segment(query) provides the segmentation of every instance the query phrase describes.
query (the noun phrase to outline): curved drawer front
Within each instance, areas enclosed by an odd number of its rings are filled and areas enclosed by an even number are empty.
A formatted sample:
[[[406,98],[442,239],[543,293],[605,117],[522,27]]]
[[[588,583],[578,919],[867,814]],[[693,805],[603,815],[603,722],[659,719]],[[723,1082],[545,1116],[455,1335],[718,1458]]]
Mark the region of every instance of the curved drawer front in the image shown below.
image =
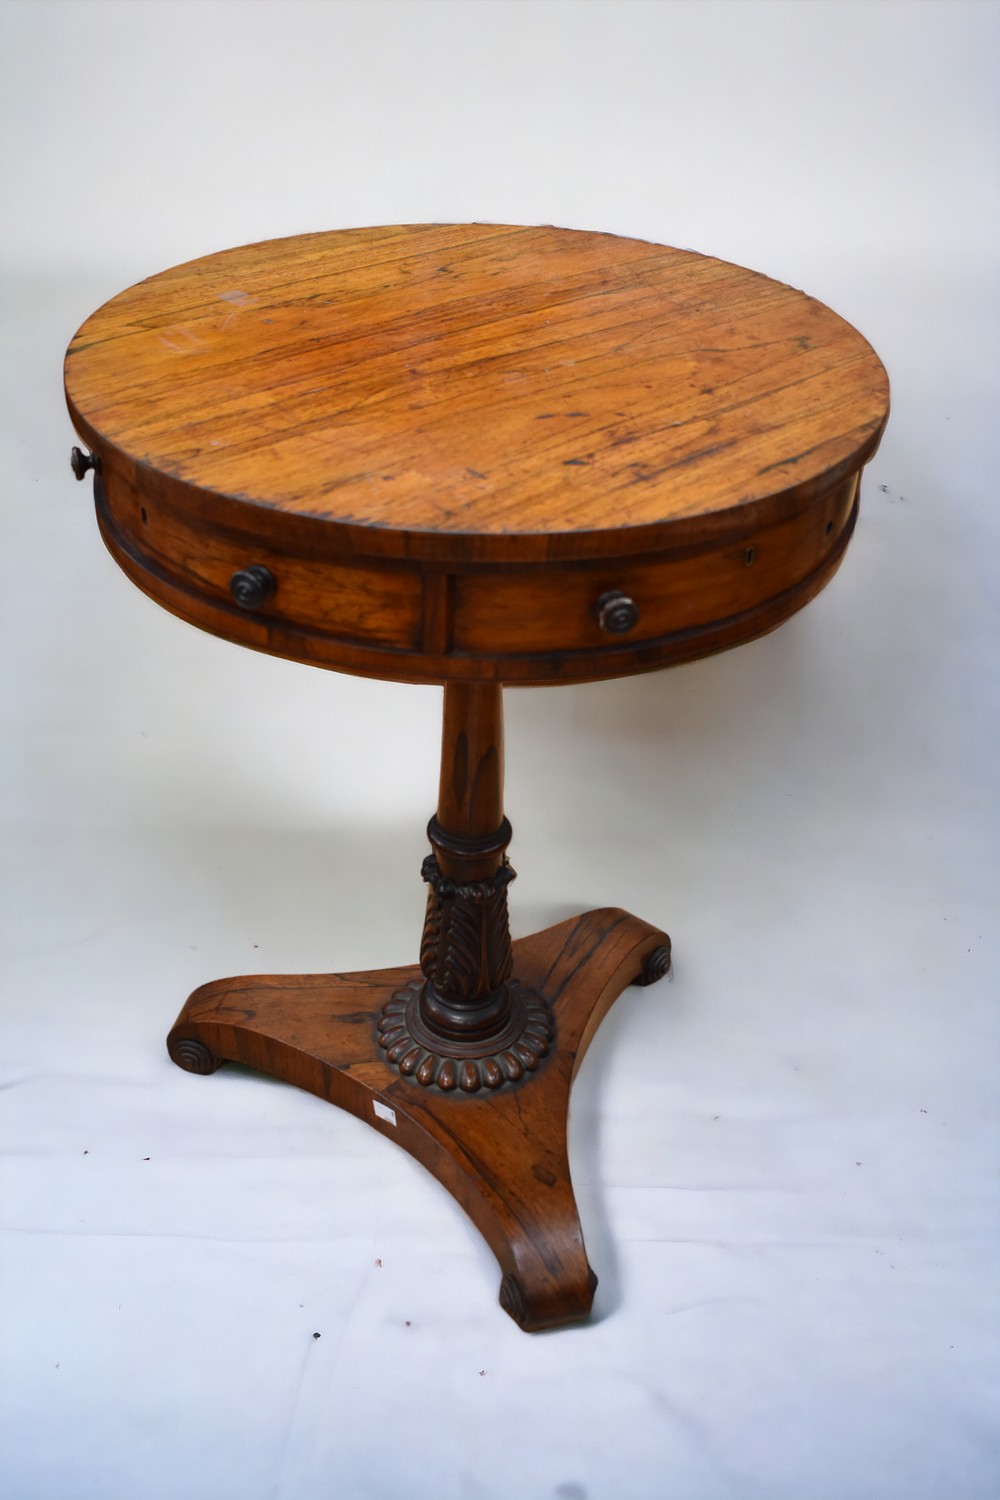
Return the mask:
[[[721,546],[563,571],[532,570],[463,575],[456,583],[452,649],[461,653],[548,654],[564,651],[604,652],[617,647],[639,649],[678,635],[707,630],[767,604],[812,573],[837,544],[849,523],[858,482],[855,476],[822,503],[796,517]],[[612,605],[622,603],[617,618]]]
[[[412,569],[325,559],[276,549],[273,541],[253,534],[196,525],[154,496],[141,493],[130,481],[104,466],[94,489],[103,536],[114,556],[147,593],[182,617],[219,635],[305,660],[318,659],[307,643],[313,638],[409,652],[420,650],[422,631],[422,587],[419,575]],[[234,579],[248,570],[263,568],[271,581],[270,591],[262,602],[241,607],[234,595]]]
[[[94,491],[102,534],[115,559],[141,588],[179,616],[224,638],[308,663],[393,680],[436,682],[483,679],[525,683],[586,681],[644,671],[709,654],[771,630],[817,593],[839,565],[856,517],[858,474],[842,481],[797,516],[716,543],[612,561],[455,568],[421,562],[338,555],[338,530],[319,520],[280,536],[248,505],[245,528],[219,523],[164,497],[154,482],[146,493],[141,469],[132,478],[103,458]]]

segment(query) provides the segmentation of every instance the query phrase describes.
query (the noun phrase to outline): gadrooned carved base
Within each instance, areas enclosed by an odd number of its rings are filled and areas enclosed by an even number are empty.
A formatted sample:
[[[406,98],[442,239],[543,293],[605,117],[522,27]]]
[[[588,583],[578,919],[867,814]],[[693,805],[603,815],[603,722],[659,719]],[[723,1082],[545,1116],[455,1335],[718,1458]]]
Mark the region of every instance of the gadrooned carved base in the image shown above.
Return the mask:
[[[414,979],[404,988],[395,992],[383,1008],[378,1021],[378,1041],[389,1062],[398,1067],[400,1073],[426,1087],[434,1086],[448,1093],[457,1088],[468,1093],[518,1082],[528,1073],[535,1071],[554,1045],[555,1028],[552,1013],[543,998],[514,979],[507,984],[512,1007],[509,1022],[498,1037],[473,1043],[447,1042],[428,1031],[422,1023],[418,1009],[423,984]]]

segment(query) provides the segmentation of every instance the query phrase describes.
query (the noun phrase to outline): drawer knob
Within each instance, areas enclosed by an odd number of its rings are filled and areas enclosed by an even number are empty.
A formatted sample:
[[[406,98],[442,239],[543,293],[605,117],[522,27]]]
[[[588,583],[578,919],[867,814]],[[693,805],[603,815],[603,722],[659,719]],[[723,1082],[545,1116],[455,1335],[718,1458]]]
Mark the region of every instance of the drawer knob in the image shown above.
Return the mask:
[[[597,602],[597,618],[601,629],[609,634],[624,634],[632,630],[639,621],[639,610],[634,601],[621,590],[611,590],[601,595]]]
[[[99,472],[100,466],[99,460],[96,455],[83,452],[79,447],[75,446],[71,450],[71,467],[77,481],[82,481],[89,470],[93,470],[95,474]]]
[[[230,591],[237,604],[242,608],[249,610],[258,608],[272,596],[276,589],[276,582],[270,571],[262,565],[251,565],[233,574],[230,583]]]

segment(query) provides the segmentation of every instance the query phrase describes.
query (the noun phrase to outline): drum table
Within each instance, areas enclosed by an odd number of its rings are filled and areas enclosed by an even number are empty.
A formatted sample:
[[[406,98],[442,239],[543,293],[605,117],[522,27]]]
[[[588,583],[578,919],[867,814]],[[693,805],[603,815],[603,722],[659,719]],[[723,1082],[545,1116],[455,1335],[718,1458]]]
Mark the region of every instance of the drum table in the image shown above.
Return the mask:
[[[180,617],[228,640],[304,663],[387,679],[445,685],[439,800],[421,873],[428,889],[419,965],[348,974],[238,977],[205,984],[189,998],[167,1040],[171,1058],[188,1071],[207,1074],[229,1059],[298,1085],[354,1113],[424,1163],[473,1218],[499,1259],[502,1307],[526,1330],[585,1318],[595,1293],[567,1165],[566,1128],[570,1083],[596,1027],[625,986],[659,979],[671,961],[666,933],[619,909],[596,910],[512,944],[507,913],[511,827],[503,813],[502,685],[579,683],[657,669],[736,645],[771,630],[818,593],[839,565],[856,521],[860,470],[876,449],[889,412],[886,373],[866,340],[822,304],[765,276],[702,255],[604,234],[496,225],[380,227],[300,236],[215,254],[154,276],[114,298],[83,324],[68,352],[64,374],[70,417],[90,452],[73,451],[77,478],[92,470],[98,523],[110,552],[136,585]]]

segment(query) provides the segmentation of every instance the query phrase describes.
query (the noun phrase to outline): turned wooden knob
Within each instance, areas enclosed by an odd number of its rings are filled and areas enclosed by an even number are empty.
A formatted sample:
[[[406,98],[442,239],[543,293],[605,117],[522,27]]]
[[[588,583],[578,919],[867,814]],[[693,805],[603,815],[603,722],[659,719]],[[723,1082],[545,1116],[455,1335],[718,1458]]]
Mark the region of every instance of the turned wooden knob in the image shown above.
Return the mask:
[[[597,618],[601,629],[610,634],[624,634],[632,630],[639,621],[639,610],[634,601],[621,590],[612,590],[603,594],[597,601]]]
[[[258,608],[272,596],[276,589],[276,582],[270,571],[262,565],[251,565],[233,574],[230,583],[230,592],[239,606],[248,610]]]
[[[96,455],[86,453],[75,445],[71,450],[71,468],[77,480],[82,481],[89,470],[99,471],[99,461]]]

